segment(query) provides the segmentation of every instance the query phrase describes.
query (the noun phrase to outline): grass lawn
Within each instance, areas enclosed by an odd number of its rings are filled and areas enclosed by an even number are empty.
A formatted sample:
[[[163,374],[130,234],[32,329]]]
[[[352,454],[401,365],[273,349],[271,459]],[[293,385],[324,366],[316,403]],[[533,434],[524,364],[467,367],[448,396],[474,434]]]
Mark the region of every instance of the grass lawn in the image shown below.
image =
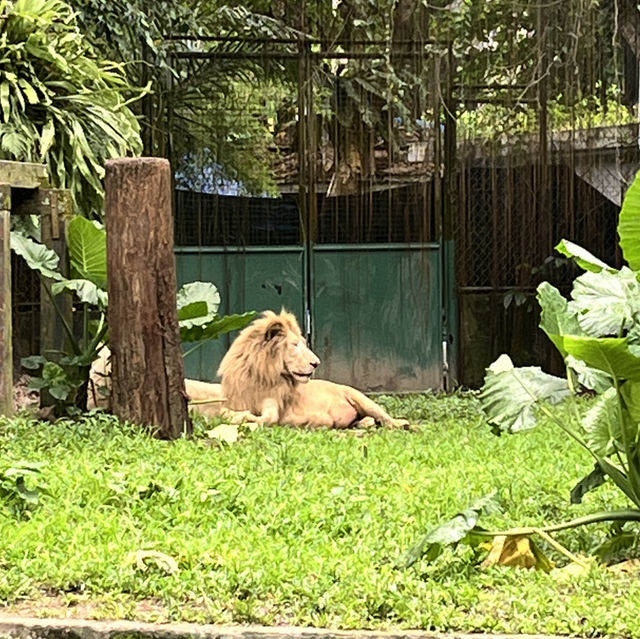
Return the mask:
[[[364,433],[261,428],[231,445],[211,441],[200,424],[197,438],[167,444],[105,416],[47,425],[22,418],[0,421],[0,523],[0,610],[30,614],[208,622],[312,625],[339,628],[413,628],[444,631],[640,636],[640,581],[637,574],[620,574],[597,565],[581,576],[562,569],[550,572],[498,567],[482,569],[473,551],[465,547],[446,552],[433,565],[422,561],[405,571],[396,562],[432,526],[448,518],[480,496],[498,490],[506,512],[485,522],[493,526],[553,523],[603,509],[630,506],[611,486],[605,485],[578,505],[569,505],[568,490],[592,467],[588,457],[553,426],[514,436],[496,438],[490,432],[472,395],[422,396],[382,399],[391,412],[419,423],[418,433],[381,430]],[[24,514],[7,470],[22,461],[43,463],[41,470],[27,485],[44,491],[37,506]],[[586,554],[607,536],[606,524],[560,533],[556,538],[576,553]],[[545,546],[560,569],[567,561]]]

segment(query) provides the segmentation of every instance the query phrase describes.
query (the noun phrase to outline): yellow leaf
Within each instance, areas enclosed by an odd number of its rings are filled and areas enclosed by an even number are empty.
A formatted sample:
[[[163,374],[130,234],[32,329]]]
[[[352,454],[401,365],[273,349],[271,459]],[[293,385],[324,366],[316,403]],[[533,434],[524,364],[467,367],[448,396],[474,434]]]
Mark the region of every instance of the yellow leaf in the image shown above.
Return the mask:
[[[536,568],[548,571],[552,565],[548,559],[540,550],[529,536],[525,535],[518,535],[506,536],[502,535],[494,538],[489,554],[482,564],[482,567],[488,567],[496,565],[511,566],[529,568]]]
[[[139,550],[129,554],[129,559],[141,572],[147,572],[150,563],[166,573],[173,574],[177,573],[179,569],[177,562],[170,556],[158,551],[148,550]]]
[[[231,444],[237,442],[239,438],[238,426],[233,424],[222,424],[207,432],[207,436],[213,439]]]
[[[631,559],[610,566],[607,568],[611,571],[620,574],[637,574],[640,570],[640,559]]]

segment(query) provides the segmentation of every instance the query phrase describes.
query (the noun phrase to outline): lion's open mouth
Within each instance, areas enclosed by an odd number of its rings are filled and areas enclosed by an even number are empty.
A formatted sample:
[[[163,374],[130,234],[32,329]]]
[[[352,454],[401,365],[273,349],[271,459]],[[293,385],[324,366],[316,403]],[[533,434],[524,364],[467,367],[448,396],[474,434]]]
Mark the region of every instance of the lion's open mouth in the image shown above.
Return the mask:
[[[312,372],[308,373],[291,372],[292,376],[298,381],[302,383],[304,383],[308,382],[312,375]]]

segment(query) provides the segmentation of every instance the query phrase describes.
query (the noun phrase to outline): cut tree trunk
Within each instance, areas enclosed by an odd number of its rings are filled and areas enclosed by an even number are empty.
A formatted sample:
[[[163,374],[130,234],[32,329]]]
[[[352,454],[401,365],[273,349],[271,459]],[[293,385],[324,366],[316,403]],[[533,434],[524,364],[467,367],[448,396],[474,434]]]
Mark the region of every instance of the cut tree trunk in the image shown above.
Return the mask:
[[[191,433],[184,383],[184,372],[176,305],[176,280],[171,203],[171,173],[168,161],[160,158],[110,159],[106,164],[105,186],[109,292],[109,318],[112,365],[112,410],[121,419],[150,427],[159,438],[172,439]]]

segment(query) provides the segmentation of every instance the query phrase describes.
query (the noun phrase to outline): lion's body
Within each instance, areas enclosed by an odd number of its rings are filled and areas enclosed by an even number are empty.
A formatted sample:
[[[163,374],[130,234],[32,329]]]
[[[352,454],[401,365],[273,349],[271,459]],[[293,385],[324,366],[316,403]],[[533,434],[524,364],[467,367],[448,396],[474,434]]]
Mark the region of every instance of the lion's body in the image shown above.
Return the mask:
[[[320,360],[308,347],[294,316],[284,311],[279,314],[268,312],[241,331],[222,360],[218,372],[222,379],[221,384],[185,379],[185,388],[192,409],[210,416],[222,416],[236,422],[245,421],[267,424],[281,423],[296,426],[346,428],[356,425],[371,425],[375,422],[393,427],[406,427],[407,421],[393,419],[379,405],[354,388],[324,380],[309,380]],[[92,378],[99,384],[110,382],[109,350],[105,347],[92,369]]]
[[[281,423],[296,426],[347,428],[360,422],[369,423],[373,421],[394,427],[406,426],[406,422],[394,419],[372,400],[352,387],[323,380],[309,380],[310,376],[319,363],[319,359],[307,346],[294,316],[284,311],[277,315],[269,311],[239,334],[224,357],[218,371],[222,379],[222,384],[210,384],[186,380],[186,392],[194,402],[193,408],[207,414],[224,414],[237,420],[243,419],[268,424]],[[212,400],[211,404],[197,402]]]

